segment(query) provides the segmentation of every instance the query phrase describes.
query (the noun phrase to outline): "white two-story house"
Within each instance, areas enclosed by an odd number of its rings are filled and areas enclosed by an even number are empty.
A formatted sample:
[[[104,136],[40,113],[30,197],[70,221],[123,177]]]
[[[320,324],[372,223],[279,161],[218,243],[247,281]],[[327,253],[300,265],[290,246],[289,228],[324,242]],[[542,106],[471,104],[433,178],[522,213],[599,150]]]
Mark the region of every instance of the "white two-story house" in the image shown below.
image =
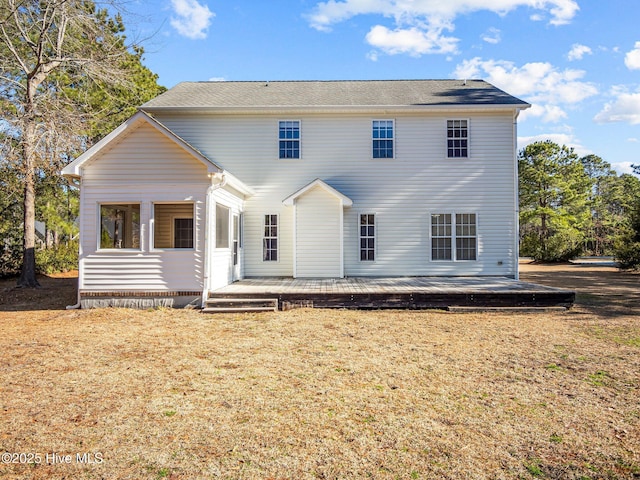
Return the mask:
[[[197,299],[205,293],[245,277],[462,276],[518,276],[518,205],[516,147],[516,123],[519,112],[530,105],[481,80],[402,80],[374,81],[184,82],[140,107],[139,112],[66,167],[62,173],[80,185],[80,228],[79,297],[143,297]]]

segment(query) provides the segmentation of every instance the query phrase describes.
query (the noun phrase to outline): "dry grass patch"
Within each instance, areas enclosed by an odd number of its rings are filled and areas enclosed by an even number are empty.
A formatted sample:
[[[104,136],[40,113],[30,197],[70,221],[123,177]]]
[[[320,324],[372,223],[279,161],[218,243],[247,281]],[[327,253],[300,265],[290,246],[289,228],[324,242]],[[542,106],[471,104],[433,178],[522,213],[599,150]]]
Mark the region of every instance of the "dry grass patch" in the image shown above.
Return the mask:
[[[614,316],[597,313],[598,306],[582,305],[567,313],[535,314],[453,314],[441,312],[300,310],[263,314],[205,316],[193,311],[108,309],[89,311],[38,310],[0,312],[0,416],[0,452],[72,454],[73,464],[0,464],[0,478],[127,478],[134,479],[247,478],[452,478],[552,478],[565,479],[636,478],[640,476],[640,357],[638,312],[630,308]],[[75,453],[101,453],[102,463],[84,464],[75,461]]]

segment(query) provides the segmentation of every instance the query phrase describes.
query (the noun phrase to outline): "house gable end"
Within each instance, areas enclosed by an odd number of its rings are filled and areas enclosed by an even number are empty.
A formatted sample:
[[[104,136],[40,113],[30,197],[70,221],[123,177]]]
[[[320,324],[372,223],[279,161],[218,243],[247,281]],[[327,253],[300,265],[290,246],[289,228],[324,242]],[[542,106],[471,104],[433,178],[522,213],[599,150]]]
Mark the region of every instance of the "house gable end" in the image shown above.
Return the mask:
[[[134,115],[64,168],[61,172],[63,176],[71,178],[78,178],[82,176],[82,170],[97,160],[105,156],[114,149],[121,148],[132,135],[136,135],[142,129],[154,129],[154,135],[159,135],[162,141],[170,141],[177,150],[182,150],[182,156],[187,156],[201,163],[206,169],[207,173],[222,173],[222,169],[203,154],[155,119],[143,112],[139,112]],[[141,152],[135,152],[136,156]]]
[[[292,206],[298,198],[304,195],[315,188],[318,187],[335,197],[341,202],[342,206],[347,207],[352,206],[353,202],[350,198],[343,194],[320,179],[316,179],[283,200],[284,206]]]

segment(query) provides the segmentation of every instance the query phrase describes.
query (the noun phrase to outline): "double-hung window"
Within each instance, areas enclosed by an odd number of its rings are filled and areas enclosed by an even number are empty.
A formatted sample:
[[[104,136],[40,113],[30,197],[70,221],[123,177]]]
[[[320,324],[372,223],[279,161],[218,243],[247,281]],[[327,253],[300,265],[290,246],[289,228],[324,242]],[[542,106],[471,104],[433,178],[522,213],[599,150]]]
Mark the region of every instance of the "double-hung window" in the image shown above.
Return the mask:
[[[375,261],[375,214],[360,214],[360,261]]]
[[[476,223],[476,214],[456,214],[456,260],[476,260],[477,252]]]
[[[300,159],[300,121],[296,120],[287,120],[285,121],[279,121],[279,159]]]
[[[373,120],[372,125],[372,154],[373,158],[394,158],[394,120]]]
[[[468,120],[447,120],[447,158],[467,158],[469,155],[469,131]]]
[[[434,261],[473,261],[477,259],[477,221],[476,214],[472,213],[455,214],[445,213],[431,214],[431,259]]]
[[[431,214],[431,256],[432,260],[452,260],[452,241],[452,226],[451,224],[452,218],[451,214]]]
[[[272,214],[268,214],[264,216],[263,255],[263,261],[278,261],[278,215]]]

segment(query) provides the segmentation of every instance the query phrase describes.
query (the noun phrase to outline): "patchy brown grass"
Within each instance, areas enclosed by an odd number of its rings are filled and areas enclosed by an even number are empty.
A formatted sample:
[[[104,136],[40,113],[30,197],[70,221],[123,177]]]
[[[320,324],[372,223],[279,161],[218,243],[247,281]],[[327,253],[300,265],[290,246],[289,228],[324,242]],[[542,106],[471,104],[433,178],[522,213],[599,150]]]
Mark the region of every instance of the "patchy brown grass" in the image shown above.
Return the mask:
[[[638,301],[638,276],[596,267],[525,265],[522,279],[578,289],[578,306],[566,313],[524,314],[457,314],[435,311],[353,311],[297,310],[279,313],[207,316],[191,311],[113,309],[65,312],[64,305],[76,302],[72,279],[44,278],[41,291],[15,290],[0,282],[0,451],[40,455],[41,462],[29,465],[0,463],[0,478],[51,479],[159,479],[224,478],[233,479],[390,478],[499,479],[504,478],[619,479],[640,478],[640,307]],[[53,453],[72,456],[70,464],[54,463]],[[89,453],[98,463],[79,463],[77,454]]]

